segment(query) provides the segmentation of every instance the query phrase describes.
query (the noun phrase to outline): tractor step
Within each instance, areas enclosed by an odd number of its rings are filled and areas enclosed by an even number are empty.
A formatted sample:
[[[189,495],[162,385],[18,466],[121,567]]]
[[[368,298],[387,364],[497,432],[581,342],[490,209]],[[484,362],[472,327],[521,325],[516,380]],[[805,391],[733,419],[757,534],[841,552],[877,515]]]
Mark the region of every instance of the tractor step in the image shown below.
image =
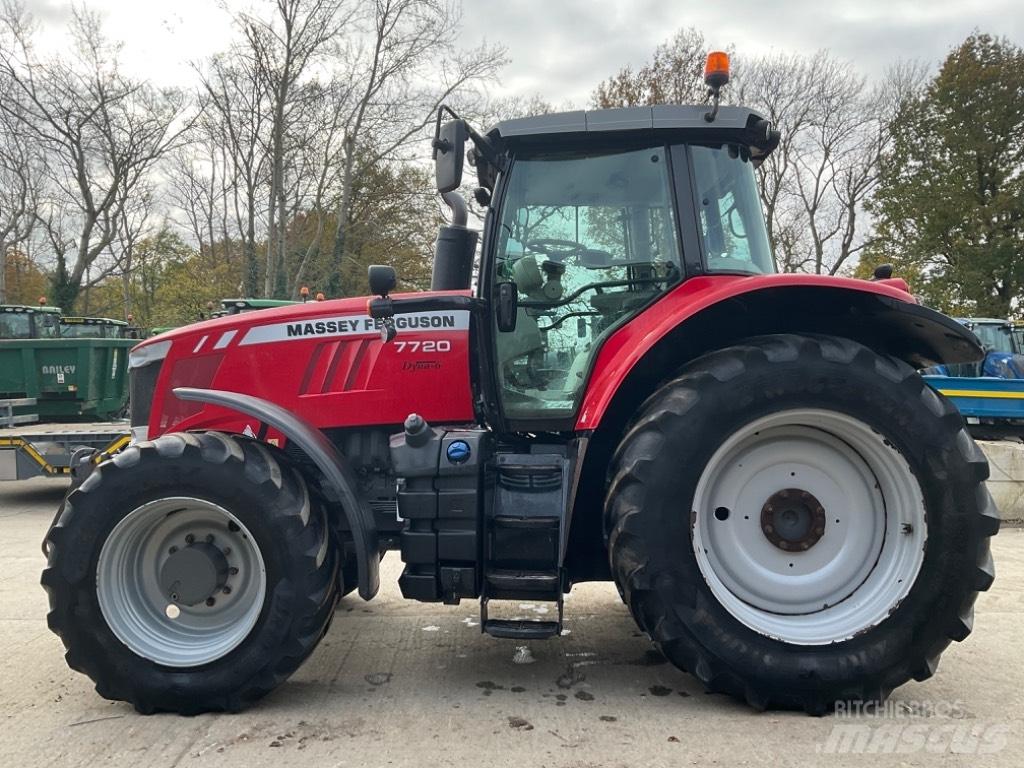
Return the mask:
[[[491,618],[489,614],[490,604],[495,601],[515,604],[517,613],[534,606],[518,604],[519,600],[503,600],[496,596],[484,596],[481,601],[481,631],[496,638],[527,639],[542,639],[561,634],[563,618],[563,602],[560,592],[556,598],[531,598],[537,602],[544,603],[552,602],[556,612],[555,619],[525,619],[520,616],[512,618]]]
[[[554,529],[557,531],[560,525],[560,518],[556,516],[519,516],[504,514],[492,517],[492,523],[494,527],[514,529],[528,529],[532,530],[549,529]]]
[[[557,571],[541,570],[505,570],[493,569],[486,572],[486,595],[493,599],[514,599],[557,600],[560,593],[558,575]]]
[[[496,454],[493,504],[484,514],[484,555],[481,602],[481,630],[494,637],[517,639],[540,639],[558,635],[562,628],[563,553],[569,464],[567,458],[558,452],[525,454]],[[537,620],[523,619],[521,601],[552,604],[557,612],[557,620],[549,620],[548,609],[540,609]],[[505,602],[505,617],[491,618],[488,613],[491,601]]]
[[[561,624],[557,621],[538,621],[503,619],[490,619],[483,624],[483,632],[495,638],[527,640],[532,639],[544,639],[558,635],[561,631]]]

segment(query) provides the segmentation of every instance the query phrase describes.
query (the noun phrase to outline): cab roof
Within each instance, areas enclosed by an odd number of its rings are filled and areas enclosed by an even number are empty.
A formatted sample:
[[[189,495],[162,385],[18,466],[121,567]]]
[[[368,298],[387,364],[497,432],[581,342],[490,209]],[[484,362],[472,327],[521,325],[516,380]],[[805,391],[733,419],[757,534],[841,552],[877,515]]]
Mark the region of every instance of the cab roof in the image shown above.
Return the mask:
[[[237,307],[240,308],[267,308],[292,305],[299,302],[290,300],[270,299],[244,298],[227,298],[221,300],[222,307],[227,308]]]
[[[996,325],[1005,327],[1011,325],[1010,321],[1006,319],[979,317],[965,317],[961,318],[954,318],[964,324],[989,325]]]
[[[555,138],[613,138],[620,133],[622,137],[685,134],[682,138],[692,141],[716,140],[740,143],[748,146],[755,157],[768,155],[778,143],[778,134],[771,130],[767,120],[749,108],[736,106],[721,106],[713,122],[706,119],[711,109],[710,105],[656,105],[650,106],[592,110],[582,110],[545,114],[501,121],[489,131],[489,137],[510,142],[531,142],[543,137],[549,141]]]
[[[58,307],[46,305],[39,306],[27,305],[12,305],[0,305],[0,311],[7,312],[38,312],[56,314],[60,314],[62,310]]]
[[[115,326],[128,326],[128,322],[110,318],[90,317],[61,317],[61,323],[74,324],[106,325]]]

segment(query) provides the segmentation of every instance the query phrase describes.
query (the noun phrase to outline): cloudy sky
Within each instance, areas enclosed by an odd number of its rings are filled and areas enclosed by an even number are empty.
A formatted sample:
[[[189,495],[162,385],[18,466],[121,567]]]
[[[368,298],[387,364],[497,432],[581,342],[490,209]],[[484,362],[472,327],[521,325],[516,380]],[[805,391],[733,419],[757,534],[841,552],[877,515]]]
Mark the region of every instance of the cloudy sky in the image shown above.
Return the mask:
[[[712,47],[732,45],[743,54],[783,51],[811,52],[825,47],[870,75],[881,71],[891,62],[902,57],[937,61],[975,28],[1024,44],[1024,0],[721,0],[464,0],[464,28],[467,44],[483,38],[506,45],[512,60],[502,76],[501,90],[511,94],[539,94],[555,104],[585,102],[596,83],[625,64],[642,64],[653,48],[682,26],[701,28]],[[133,72],[167,84],[191,82],[189,63],[222,48],[231,33],[223,0],[89,0],[89,5],[106,14],[109,36],[125,41],[123,63]],[[62,0],[25,0],[44,27],[46,47],[60,47],[70,4]]]

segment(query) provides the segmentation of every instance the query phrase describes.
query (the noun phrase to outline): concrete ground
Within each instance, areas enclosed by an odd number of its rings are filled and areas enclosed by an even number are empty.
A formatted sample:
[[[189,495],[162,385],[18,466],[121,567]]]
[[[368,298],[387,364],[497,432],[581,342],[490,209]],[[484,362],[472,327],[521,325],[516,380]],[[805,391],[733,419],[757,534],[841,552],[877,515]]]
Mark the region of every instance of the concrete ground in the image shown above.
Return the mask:
[[[796,713],[756,713],[723,696],[704,694],[696,680],[670,667],[639,634],[611,585],[580,585],[566,601],[566,636],[529,645],[528,663],[516,663],[516,644],[480,635],[475,603],[450,607],[404,602],[395,586],[401,563],[393,553],[384,560],[382,595],[370,604],[346,597],[326,639],[291,680],[251,710],[241,715],[139,716],[129,706],[100,699],[87,679],[64,666],[60,641],[45,628],[46,597],[38,582],[43,562],[39,542],[63,493],[62,484],[44,480],[0,485],[0,766],[242,766],[553,766],[791,766],[1024,765],[1024,670],[1019,649],[1024,629],[1024,532],[1007,528],[993,543],[998,574],[993,590],[979,598],[973,637],[947,650],[937,676],[924,684],[910,683],[896,692],[886,712],[815,719]]]

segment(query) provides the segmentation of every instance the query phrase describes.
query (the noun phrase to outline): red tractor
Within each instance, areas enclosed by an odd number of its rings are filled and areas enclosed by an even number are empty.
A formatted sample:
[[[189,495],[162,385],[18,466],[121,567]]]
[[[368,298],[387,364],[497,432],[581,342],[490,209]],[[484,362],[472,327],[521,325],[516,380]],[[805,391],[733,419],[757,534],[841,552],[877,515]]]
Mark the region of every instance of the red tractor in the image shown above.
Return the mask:
[[[480,601],[484,633],[521,642],[560,634],[563,596],[575,582],[612,579],[640,627],[674,665],[758,708],[779,707],[826,713],[839,700],[879,700],[909,679],[928,679],[947,645],[970,634],[975,597],[994,580],[989,541],[1000,521],[985,486],[989,466],[953,406],[924,383],[917,368],[980,359],[983,349],[966,327],[915,302],[903,281],[775,274],[754,171],[780,140],[765,119],[747,108],[709,106],[662,106],[554,114],[504,121],[483,135],[443,107],[433,144],[438,186],[455,217],[438,235],[431,292],[392,296],[396,273],[388,267],[370,268],[371,298],[308,303],[203,321],[142,342],[130,354],[132,445],[102,464],[86,463],[46,539],[50,626],[65,643],[67,664],[93,678],[100,696],[132,703],[140,712],[239,710],[281,684],[325,635],[340,595],[375,596],[382,553],[397,548],[405,564],[399,583],[403,597],[430,602]],[[474,168],[486,217],[479,245],[458,194],[465,159]],[[550,621],[526,621],[509,616],[507,601],[551,601]]]

